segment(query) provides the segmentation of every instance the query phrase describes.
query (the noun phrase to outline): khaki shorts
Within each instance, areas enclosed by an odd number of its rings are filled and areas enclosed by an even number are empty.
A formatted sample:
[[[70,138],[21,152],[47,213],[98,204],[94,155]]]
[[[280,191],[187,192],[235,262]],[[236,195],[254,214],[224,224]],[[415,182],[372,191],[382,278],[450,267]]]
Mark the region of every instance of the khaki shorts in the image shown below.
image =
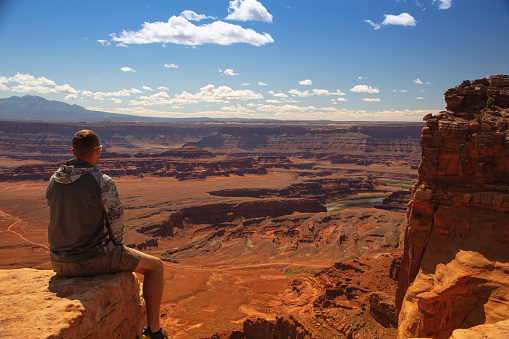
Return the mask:
[[[111,252],[101,257],[74,263],[67,263],[51,261],[52,269],[58,274],[65,276],[91,276],[110,273],[115,273],[121,271],[134,271],[138,265],[141,259],[141,253],[133,249],[127,247],[123,245],[115,244],[114,248]]]

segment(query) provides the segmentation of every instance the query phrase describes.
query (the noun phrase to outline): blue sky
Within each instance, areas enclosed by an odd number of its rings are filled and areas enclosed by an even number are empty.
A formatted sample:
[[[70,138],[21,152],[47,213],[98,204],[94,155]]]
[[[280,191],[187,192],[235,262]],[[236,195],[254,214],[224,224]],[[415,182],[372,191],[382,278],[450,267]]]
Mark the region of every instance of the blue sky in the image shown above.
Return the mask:
[[[265,0],[212,1],[208,0],[81,1],[59,0],[0,0],[0,98],[29,94],[78,105],[91,109],[118,113],[172,117],[252,118],[291,120],[381,121],[420,121],[429,112],[435,113],[445,108],[443,92],[467,79],[473,80],[496,74],[509,74],[509,0]]]

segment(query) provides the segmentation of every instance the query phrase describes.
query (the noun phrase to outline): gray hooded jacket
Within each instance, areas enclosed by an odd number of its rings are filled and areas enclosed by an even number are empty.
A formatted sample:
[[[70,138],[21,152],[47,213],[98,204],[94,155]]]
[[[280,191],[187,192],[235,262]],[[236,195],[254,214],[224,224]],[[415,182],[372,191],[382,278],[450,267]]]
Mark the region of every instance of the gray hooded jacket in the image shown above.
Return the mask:
[[[74,158],[62,165],[52,176],[46,191],[47,202],[50,209],[50,220],[48,230],[48,238],[51,252],[50,256],[52,260],[60,262],[78,262],[99,257],[108,253],[113,249],[113,245],[122,243],[124,226],[123,221],[124,211],[114,182],[112,178],[100,172],[99,168],[89,163]]]

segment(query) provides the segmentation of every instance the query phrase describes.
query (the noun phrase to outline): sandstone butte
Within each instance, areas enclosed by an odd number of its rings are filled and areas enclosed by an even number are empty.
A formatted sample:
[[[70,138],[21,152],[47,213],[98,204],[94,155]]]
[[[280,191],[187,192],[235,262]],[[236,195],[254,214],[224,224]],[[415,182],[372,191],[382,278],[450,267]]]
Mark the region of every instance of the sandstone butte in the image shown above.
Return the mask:
[[[420,337],[433,338],[509,338],[509,250],[509,129],[509,76],[493,76],[488,79],[467,81],[445,93],[448,110],[434,116],[430,115],[425,116],[426,126],[422,131],[422,156],[418,179],[413,188],[411,201],[407,213],[408,220],[396,301],[399,312],[398,338]]]
[[[413,188],[407,212],[407,224],[395,306],[399,314],[397,338],[509,338],[509,268],[508,259],[509,231],[507,227],[509,212],[509,76],[493,76],[488,79],[465,81],[461,85],[446,92],[447,111],[425,117],[426,125],[422,131],[422,156],[418,179]],[[87,278],[58,278],[52,271],[26,269],[0,270],[1,337],[20,337],[27,324],[43,338],[76,338],[133,337],[140,329],[145,317],[139,282],[133,274],[125,273]],[[309,332],[291,318],[276,317],[276,321],[248,320],[244,323],[244,334],[251,333],[237,338],[312,338]],[[381,313],[386,308],[390,311],[390,297],[381,294],[371,301]],[[347,338],[361,338],[350,329]],[[341,270],[346,265],[338,264],[334,269]]]

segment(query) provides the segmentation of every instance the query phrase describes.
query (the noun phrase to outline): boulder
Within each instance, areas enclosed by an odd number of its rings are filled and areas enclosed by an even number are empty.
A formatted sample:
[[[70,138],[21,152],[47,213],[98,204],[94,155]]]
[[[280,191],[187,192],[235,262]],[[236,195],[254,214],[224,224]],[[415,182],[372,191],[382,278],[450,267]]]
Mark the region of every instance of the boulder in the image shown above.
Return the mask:
[[[140,284],[133,272],[123,272],[92,277],[68,278],[56,275],[53,271],[23,268],[12,270],[0,270],[0,302],[2,306],[0,310],[0,337],[5,338],[134,338],[142,329],[146,322],[146,317],[144,301],[141,295]]]

